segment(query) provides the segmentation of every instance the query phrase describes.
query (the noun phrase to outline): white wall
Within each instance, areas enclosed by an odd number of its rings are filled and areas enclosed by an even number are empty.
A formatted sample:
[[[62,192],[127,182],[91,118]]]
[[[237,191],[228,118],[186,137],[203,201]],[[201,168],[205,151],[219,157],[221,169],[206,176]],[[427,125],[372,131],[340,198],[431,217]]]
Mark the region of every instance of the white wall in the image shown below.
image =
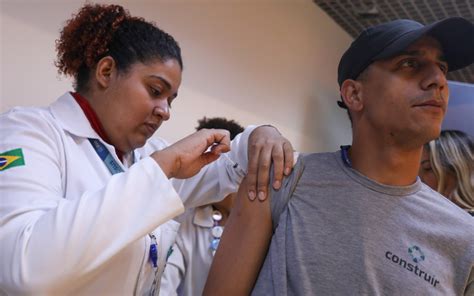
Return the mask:
[[[192,132],[198,119],[204,116],[223,116],[237,120],[244,125],[263,123],[273,123],[289,138],[299,151],[320,151],[337,149],[338,145],[350,142],[350,125],[345,113],[337,107],[335,102],[338,98],[337,67],[340,56],[351,41],[350,37],[310,0],[180,0],[176,1],[113,1],[124,6],[134,15],[138,15],[154,21],[163,29],[173,35],[181,45],[184,61],[183,83],[172,109],[172,119],[164,125],[157,134],[169,140],[174,141]],[[0,0],[1,10],[0,33],[0,53],[1,59],[0,86],[1,92],[0,111],[5,111],[15,105],[47,105],[62,93],[71,89],[68,79],[58,76],[53,63],[55,59],[55,40],[64,21],[82,5],[83,1]]]

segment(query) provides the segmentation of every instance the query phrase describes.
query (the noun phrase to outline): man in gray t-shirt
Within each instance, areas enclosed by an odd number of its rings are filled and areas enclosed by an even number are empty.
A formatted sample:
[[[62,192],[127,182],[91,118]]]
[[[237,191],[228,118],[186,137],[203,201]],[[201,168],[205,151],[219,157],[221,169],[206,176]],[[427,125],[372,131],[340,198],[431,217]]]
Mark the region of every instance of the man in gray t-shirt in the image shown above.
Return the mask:
[[[462,295],[474,278],[472,267],[474,260],[474,218],[418,180],[409,186],[390,186],[381,184],[368,178],[346,165],[339,153],[312,154],[301,157],[295,169],[303,171],[294,189],[290,186],[296,182],[297,175],[291,175],[284,183],[283,189],[272,194],[271,207],[275,230],[269,250],[255,286],[252,295],[389,295],[397,294],[408,295]],[[469,289],[474,289],[473,283]]]
[[[474,295],[474,219],[443,197],[420,182],[417,176],[423,144],[439,136],[449,96],[446,73],[470,65],[474,60],[474,24],[462,18],[449,18],[427,26],[408,20],[397,20],[372,27],[363,31],[344,54],[339,64],[338,75],[341,97],[338,106],[347,109],[352,124],[353,142],[336,153],[301,155],[293,173],[284,183],[280,191],[271,193],[271,202],[253,203],[246,198],[239,198],[229,220],[213,264],[204,293],[217,295],[242,294],[273,295]],[[244,181],[237,196],[243,196],[246,190]]]

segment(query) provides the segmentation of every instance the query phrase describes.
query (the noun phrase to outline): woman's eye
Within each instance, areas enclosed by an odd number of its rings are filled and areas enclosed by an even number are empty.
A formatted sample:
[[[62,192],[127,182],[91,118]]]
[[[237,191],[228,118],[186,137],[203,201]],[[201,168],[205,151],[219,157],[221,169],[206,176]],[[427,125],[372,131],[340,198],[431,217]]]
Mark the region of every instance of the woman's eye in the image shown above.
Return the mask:
[[[151,89],[150,87],[152,95],[155,96],[159,96],[161,95],[161,91],[157,89],[152,87]]]
[[[432,171],[432,167],[430,166],[426,166],[428,167],[422,167],[423,171],[429,172],[427,171]]]

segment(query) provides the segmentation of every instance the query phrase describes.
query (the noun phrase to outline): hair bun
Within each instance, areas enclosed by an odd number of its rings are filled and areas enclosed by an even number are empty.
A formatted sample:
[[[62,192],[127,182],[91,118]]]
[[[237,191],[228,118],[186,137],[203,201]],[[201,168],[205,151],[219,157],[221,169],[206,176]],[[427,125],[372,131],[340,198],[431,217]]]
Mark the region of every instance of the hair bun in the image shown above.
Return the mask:
[[[119,5],[114,5],[86,4],[68,21],[60,33],[60,38],[56,40],[57,60],[55,64],[58,68],[58,72],[68,76],[76,77],[80,69],[85,66],[89,68],[93,67],[98,60],[108,52],[108,46],[113,37],[114,32],[119,28],[122,23],[130,17],[129,12]]]

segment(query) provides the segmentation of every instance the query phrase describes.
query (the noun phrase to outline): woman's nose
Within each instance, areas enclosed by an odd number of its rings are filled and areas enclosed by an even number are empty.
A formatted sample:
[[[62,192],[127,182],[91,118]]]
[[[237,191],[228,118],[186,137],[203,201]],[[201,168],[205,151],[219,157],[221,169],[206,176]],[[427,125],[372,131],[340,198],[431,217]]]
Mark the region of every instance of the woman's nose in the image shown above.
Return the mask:
[[[153,115],[155,116],[159,116],[165,121],[169,119],[170,117],[170,110],[169,106],[168,101],[167,99],[159,99],[153,110]]]

